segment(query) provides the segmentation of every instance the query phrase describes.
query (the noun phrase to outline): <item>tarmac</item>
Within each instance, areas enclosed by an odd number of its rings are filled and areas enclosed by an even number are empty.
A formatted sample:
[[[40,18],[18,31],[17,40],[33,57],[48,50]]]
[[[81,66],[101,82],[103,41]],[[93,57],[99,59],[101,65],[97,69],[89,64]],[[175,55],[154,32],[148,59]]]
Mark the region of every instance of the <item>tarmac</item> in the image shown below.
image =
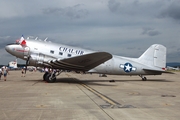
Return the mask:
[[[101,77],[97,74],[78,74],[67,72],[62,73],[61,75],[57,77],[57,83],[47,83],[42,80],[43,73],[38,72],[31,72],[27,71],[26,77],[21,77],[21,71],[10,71],[6,81],[3,80],[3,75],[0,81],[0,120],[180,120],[180,72],[175,72],[175,74],[165,74],[158,76],[146,76],[148,80],[143,82],[139,76],[121,76],[107,75],[107,77]]]

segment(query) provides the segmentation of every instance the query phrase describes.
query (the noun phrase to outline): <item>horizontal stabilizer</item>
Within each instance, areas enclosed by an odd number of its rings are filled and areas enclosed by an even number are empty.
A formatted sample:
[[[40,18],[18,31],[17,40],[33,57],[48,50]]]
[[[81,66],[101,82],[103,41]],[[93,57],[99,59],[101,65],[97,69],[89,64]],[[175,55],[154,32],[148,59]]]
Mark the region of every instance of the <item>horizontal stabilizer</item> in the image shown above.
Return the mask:
[[[164,73],[171,74],[175,74],[175,73],[161,70],[148,69],[142,69],[145,71],[149,73],[160,74]]]

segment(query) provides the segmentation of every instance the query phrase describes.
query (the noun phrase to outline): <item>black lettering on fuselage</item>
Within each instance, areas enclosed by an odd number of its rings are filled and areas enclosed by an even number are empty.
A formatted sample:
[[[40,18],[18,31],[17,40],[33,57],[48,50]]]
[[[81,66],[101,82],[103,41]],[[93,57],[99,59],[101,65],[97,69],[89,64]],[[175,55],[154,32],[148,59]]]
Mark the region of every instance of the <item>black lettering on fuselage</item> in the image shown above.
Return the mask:
[[[79,55],[83,55],[84,53],[85,52],[81,50],[77,50],[72,48],[63,47],[59,47],[59,51],[61,51],[69,53],[73,53]]]

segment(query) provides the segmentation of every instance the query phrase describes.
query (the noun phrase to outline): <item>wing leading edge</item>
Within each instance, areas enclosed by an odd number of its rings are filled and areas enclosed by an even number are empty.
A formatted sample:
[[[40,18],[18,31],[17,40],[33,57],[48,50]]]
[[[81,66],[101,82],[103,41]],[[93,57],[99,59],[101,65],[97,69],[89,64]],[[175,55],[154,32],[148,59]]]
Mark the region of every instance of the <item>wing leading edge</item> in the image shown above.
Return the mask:
[[[54,68],[59,69],[70,70],[74,70],[87,71],[94,68],[95,67],[103,63],[112,58],[112,55],[110,53],[104,52],[95,52],[97,53],[92,53],[84,55],[74,57],[70,58],[62,59],[56,59],[52,60],[47,63],[48,64]]]

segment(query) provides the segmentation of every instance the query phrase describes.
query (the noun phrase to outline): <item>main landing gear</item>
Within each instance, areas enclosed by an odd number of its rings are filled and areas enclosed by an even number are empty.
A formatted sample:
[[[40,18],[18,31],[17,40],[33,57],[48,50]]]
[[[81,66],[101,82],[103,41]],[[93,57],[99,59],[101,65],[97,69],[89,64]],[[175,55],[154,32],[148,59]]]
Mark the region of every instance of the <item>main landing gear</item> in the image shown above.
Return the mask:
[[[60,75],[63,71],[64,70],[61,70],[59,71],[45,72],[45,74],[43,76],[43,80],[44,80],[49,83],[53,83],[56,82],[56,76]]]
[[[138,75],[142,78],[142,81],[147,81],[147,78],[142,75]]]

